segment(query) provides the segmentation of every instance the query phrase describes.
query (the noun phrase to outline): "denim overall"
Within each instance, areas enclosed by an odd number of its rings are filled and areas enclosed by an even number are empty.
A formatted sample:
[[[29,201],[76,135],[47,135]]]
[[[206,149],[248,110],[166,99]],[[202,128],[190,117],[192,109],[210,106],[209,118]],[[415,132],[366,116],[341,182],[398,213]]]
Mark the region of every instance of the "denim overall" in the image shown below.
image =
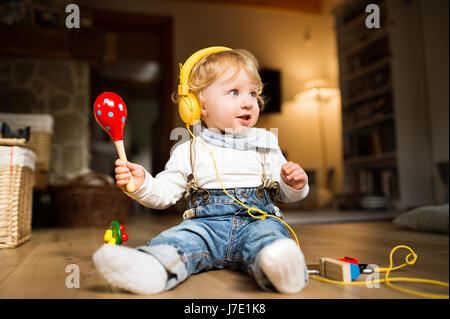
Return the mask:
[[[154,238],[145,246],[137,247],[138,250],[151,254],[161,262],[169,274],[166,290],[170,289],[177,285],[193,274],[212,269],[224,269],[241,270],[253,277],[262,289],[269,291],[274,289],[259,265],[258,254],[261,249],[279,239],[289,238],[289,232],[278,219],[270,217],[259,219],[252,217],[248,214],[247,209],[232,199],[221,189],[206,189],[199,187],[194,172],[194,144],[191,139],[191,162],[192,172],[189,176],[185,196],[188,208],[183,215],[183,221],[178,225],[164,231]],[[274,202],[279,193],[279,183],[266,179],[264,169],[264,153],[263,158],[263,183],[258,187],[248,187],[226,189],[228,193],[249,207],[255,207],[282,219],[282,214]],[[252,212],[253,216],[259,216],[258,212]],[[305,274],[307,279],[307,271],[305,267]]]

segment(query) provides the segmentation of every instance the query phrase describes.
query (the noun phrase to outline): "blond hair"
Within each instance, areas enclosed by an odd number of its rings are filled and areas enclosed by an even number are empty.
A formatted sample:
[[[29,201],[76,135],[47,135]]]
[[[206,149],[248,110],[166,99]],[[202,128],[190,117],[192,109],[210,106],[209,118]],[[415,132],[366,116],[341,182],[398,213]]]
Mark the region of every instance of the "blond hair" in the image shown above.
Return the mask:
[[[246,72],[257,88],[257,100],[261,111],[264,109],[265,99],[262,95],[263,85],[259,73],[259,63],[252,53],[243,49],[234,49],[210,54],[202,58],[192,69],[190,73],[188,83],[190,92],[196,95],[201,104],[201,92],[206,89],[220,77],[223,75],[228,68],[233,68],[234,70],[232,77],[228,80],[231,80],[238,76],[240,70],[242,69]]]

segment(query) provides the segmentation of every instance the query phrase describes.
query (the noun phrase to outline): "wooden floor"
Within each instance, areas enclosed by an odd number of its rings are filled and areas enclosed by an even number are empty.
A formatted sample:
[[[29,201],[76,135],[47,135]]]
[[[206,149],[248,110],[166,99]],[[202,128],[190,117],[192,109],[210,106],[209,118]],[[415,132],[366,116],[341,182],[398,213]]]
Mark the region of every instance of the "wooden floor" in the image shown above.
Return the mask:
[[[85,299],[106,298],[228,298],[235,299],[246,298],[250,299],[295,298],[322,299],[335,298],[417,298],[392,289],[383,284],[378,288],[354,287],[331,284],[311,279],[308,286],[298,294],[290,295],[261,291],[251,278],[242,273],[226,270],[204,272],[190,277],[183,283],[173,289],[154,296],[138,296],[112,287],[105,282],[95,270],[92,260],[92,255],[103,243],[104,228],[44,228],[33,230],[32,239],[26,243],[14,249],[0,249],[0,298],[81,298]],[[382,266],[388,266],[390,250],[397,245],[402,244],[410,246],[419,255],[416,264],[394,272],[390,276],[415,277],[433,279],[449,282],[449,235],[408,231],[399,228],[390,222],[366,222],[325,225],[299,226],[293,227],[299,239],[308,264],[318,263],[320,257],[342,258],[346,256],[358,258],[360,263],[375,264]],[[126,225],[130,238],[125,246],[134,247],[144,244],[153,236],[165,229],[180,222],[180,217],[164,216],[154,214],[131,218]],[[66,272],[66,267],[71,264],[78,265],[80,272],[80,288],[67,288],[66,279],[73,271]],[[448,288],[411,283],[402,283],[401,286],[426,292],[448,294]],[[407,251],[403,250],[393,259],[396,264],[403,263]],[[357,280],[365,280],[363,275]]]

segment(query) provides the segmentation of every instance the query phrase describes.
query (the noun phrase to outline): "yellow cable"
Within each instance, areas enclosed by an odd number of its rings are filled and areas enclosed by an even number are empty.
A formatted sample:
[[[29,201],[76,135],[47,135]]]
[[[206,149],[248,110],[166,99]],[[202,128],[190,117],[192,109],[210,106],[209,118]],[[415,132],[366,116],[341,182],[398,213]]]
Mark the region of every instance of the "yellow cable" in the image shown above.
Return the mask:
[[[411,248],[405,245],[398,245],[391,250],[390,257],[390,263],[388,268],[386,271],[386,277],[385,275],[386,284],[392,288],[402,292],[408,293],[424,297],[437,298],[443,299],[447,299],[450,297],[447,295],[440,295],[418,292],[413,290],[402,288],[396,286],[391,283],[392,279],[388,277],[390,273],[393,268],[393,255],[396,250],[402,248],[409,250],[411,253],[406,258],[406,263],[401,266],[407,266],[405,264],[412,265],[416,262],[418,256],[414,252]],[[421,282],[425,283],[436,284],[442,285],[448,287],[448,283],[432,280],[427,279],[423,279],[409,278],[409,281]],[[409,262],[408,257],[412,255],[413,256],[413,260]]]
[[[390,278],[389,275],[392,270],[400,269],[407,265],[413,265],[416,261],[418,256],[410,247],[403,245],[398,245],[391,250],[390,257],[390,263],[389,267],[383,268],[378,268],[374,270],[377,272],[385,272],[386,274],[384,279],[371,280],[367,280],[363,282],[347,282],[332,280],[317,276],[313,275],[309,275],[310,278],[325,282],[344,285],[353,285],[351,286],[365,285],[377,283],[381,283],[385,282],[388,286],[399,291],[419,296],[424,297],[439,299],[449,299],[449,295],[444,295],[425,293],[419,292],[409,289],[401,288],[394,285],[390,282],[409,282],[424,283],[449,287],[449,284],[445,282],[435,280],[418,278],[410,278],[400,277]],[[406,256],[406,263],[395,267],[393,267],[393,255],[396,250],[402,248],[409,250],[411,253]],[[407,259],[412,256],[414,258],[411,260]]]
[[[418,256],[410,247],[403,245],[398,245],[391,250],[390,257],[390,263],[389,267],[382,268],[378,268],[374,271],[381,272],[385,272],[386,274],[384,279],[373,280],[361,282],[345,282],[332,280],[313,275],[309,275],[310,278],[330,283],[345,285],[364,285],[384,282],[390,287],[399,291],[419,296],[440,299],[449,299],[449,295],[441,295],[418,292],[410,289],[401,288],[394,285],[390,282],[408,282],[425,283],[449,287],[448,283],[435,280],[416,278],[405,278],[403,277],[389,278],[390,272],[404,267],[407,265],[413,265],[416,261]],[[277,216],[271,215],[260,209],[254,207],[250,208],[228,193],[224,187],[219,176],[217,166],[213,152],[200,140],[195,137],[189,128],[188,123],[186,127],[192,137],[203,145],[211,154],[215,168],[217,178],[222,188],[227,195],[248,210],[248,214],[252,217],[264,220],[267,216],[275,218],[281,222],[290,230],[294,237],[299,248],[300,248],[299,242],[297,236],[290,226]],[[400,248],[408,249],[411,253],[406,256],[406,263],[393,267],[393,259],[392,261],[393,253]],[[254,216],[250,211],[255,211],[261,214],[261,216]],[[413,257],[413,259],[409,261],[408,257]]]

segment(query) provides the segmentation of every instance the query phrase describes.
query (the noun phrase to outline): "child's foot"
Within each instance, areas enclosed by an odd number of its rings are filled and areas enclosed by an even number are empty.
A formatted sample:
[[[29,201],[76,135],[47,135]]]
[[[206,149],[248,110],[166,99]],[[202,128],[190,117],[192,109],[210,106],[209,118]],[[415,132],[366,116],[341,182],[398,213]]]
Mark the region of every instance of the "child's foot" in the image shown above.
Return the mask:
[[[300,292],[303,289],[307,282],[304,257],[297,245],[292,239],[280,239],[262,249],[260,253],[260,264],[264,272],[272,284],[279,292],[291,294]]]
[[[103,246],[94,253],[93,258],[94,263],[97,269],[100,273],[110,284],[134,293],[147,295],[162,292],[165,288],[168,277],[167,272],[159,261],[154,257],[150,255],[128,247],[112,245],[108,244]]]

